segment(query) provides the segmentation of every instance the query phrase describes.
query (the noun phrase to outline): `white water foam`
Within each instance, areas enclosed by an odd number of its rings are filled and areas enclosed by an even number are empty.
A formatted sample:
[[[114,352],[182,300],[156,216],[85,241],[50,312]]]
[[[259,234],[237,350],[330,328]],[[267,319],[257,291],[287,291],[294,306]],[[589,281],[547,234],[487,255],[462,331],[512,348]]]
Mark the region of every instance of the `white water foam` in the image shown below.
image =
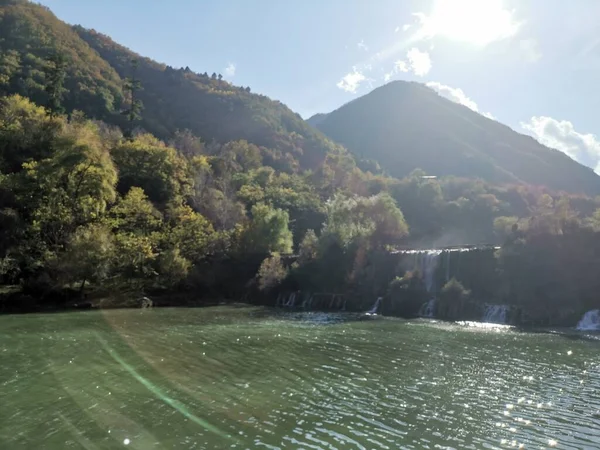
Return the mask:
[[[383,299],[382,297],[378,297],[373,306],[370,310],[365,313],[367,315],[377,315],[381,303]]]
[[[436,299],[432,299],[422,305],[420,309],[418,314],[420,317],[429,318],[434,318],[435,314],[435,305]]]
[[[509,307],[506,305],[487,305],[483,315],[482,322],[486,323],[505,324],[507,323]]]
[[[600,310],[593,310],[586,312],[582,318],[577,325],[577,330],[586,331],[600,331]]]

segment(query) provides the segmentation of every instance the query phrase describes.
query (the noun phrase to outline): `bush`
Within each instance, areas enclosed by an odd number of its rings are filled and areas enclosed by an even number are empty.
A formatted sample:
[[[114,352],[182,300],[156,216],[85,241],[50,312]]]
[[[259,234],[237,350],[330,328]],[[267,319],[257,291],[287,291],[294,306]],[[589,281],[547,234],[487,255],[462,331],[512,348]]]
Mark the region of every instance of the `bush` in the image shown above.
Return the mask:
[[[465,310],[467,302],[470,296],[470,291],[465,288],[459,281],[453,278],[446,283],[441,291],[437,305],[437,315],[441,318],[452,320],[456,320],[460,318],[465,318],[466,311]]]
[[[395,277],[389,284],[388,294],[389,302],[384,303],[384,313],[387,314],[410,318],[417,316],[421,307],[428,299],[428,294],[421,277],[418,272],[408,272],[402,277]]]
[[[273,254],[262,262],[258,271],[257,278],[258,276],[259,289],[262,291],[267,291],[280,284],[287,276],[287,271],[282,262],[279,254]]]

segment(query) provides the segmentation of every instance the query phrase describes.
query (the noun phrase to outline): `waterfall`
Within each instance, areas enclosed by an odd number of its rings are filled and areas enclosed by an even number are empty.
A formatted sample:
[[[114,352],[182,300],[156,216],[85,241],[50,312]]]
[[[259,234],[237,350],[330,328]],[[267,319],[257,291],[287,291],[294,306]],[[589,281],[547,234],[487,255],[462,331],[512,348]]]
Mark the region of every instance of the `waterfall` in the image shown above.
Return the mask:
[[[452,261],[455,259],[455,264],[457,265],[461,253],[468,252],[482,248],[483,247],[466,246],[468,247],[452,247],[441,249],[425,249],[399,250],[392,253],[398,253],[408,255],[414,255],[414,268],[419,269],[428,292],[434,292],[443,286],[436,286],[436,279],[448,281],[457,275],[458,267],[452,267]],[[436,272],[443,255],[445,259],[443,266],[444,274],[436,277]],[[456,253],[456,258],[451,257]]]
[[[506,324],[507,320],[509,308],[507,305],[486,305],[482,321],[489,323]]]
[[[377,315],[381,303],[383,298],[382,297],[378,297],[372,308],[367,312],[365,313],[368,315]]]
[[[600,331],[600,310],[593,310],[586,312],[582,318],[577,325],[576,329],[583,331]]]
[[[423,278],[427,291],[430,292],[435,288],[435,274],[439,259],[442,252],[441,250],[425,250],[421,255],[421,267],[420,267]]]
[[[295,305],[297,293],[295,292],[292,293],[291,292],[287,300],[283,305],[285,307],[294,307]]]
[[[433,318],[435,315],[435,299],[432,299],[422,305],[420,309],[418,314],[420,317]]]

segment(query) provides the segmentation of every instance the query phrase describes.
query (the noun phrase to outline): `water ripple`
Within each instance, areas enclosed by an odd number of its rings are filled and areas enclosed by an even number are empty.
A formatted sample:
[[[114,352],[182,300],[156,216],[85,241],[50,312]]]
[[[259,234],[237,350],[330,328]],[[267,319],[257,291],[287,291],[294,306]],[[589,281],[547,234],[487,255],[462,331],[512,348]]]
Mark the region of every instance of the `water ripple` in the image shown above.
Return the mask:
[[[271,313],[260,308],[217,308],[190,310],[116,311],[0,318],[3,363],[0,367],[0,448],[119,448],[127,440],[129,448],[267,448],[346,449],[447,448],[597,448],[600,425],[600,342],[584,334],[565,337],[560,333],[527,333],[508,327],[468,322],[453,324],[431,321],[363,320],[351,314],[297,313]],[[197,423],[210,423],[221,430],[221,435],[204,431]],[[122,359],[121,364],[110,356],[113,351]],[[163,403],[165,397],[181,411]],[[97,335],[101,336],[106,348],[98,344]],[[131,374],[145,381],[143,387]]]

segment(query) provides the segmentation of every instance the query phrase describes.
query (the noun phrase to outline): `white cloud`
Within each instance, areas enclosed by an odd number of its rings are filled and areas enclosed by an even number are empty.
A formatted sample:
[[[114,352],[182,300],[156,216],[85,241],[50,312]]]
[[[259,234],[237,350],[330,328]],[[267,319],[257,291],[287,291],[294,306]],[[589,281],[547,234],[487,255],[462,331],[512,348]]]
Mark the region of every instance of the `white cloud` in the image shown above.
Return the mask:
[[[578,162],[595,170],[596,173],[600,174],[600,142],[594,134],[583,134],[575,130],[573,124],[569,121],[561,121],[545,116],[534,116],[529,121],[521,124],[522,128],[528,131],[542,144],[555,149],[560,150]]]
[[[538,43],[535,39],[524,39],[519,42],[519,47],[525,58],[529,62],[534,63],[540,60],[542,56],[541,50],[540,52],[539,48]]]
[[[402,27],[398,26],[395,28],[394,32],[397,33],[401,30],[404,32],[408,31],[413,25],[411,24],[404,24]]]
[[[338,88],[351,93],[356,93],[356,92],[362,82],[363,83],[367,79],[365,75],[355,67],[353,67],[352,71],[345,75],[336,85]]]
[[[408,51],[406,56],[408,61],[408,65],[415,75],[419,76],[423,76],[427,74],[431,70],[432,64],[429,53],[423,52],[416,48],[413,48]]]
[[[463,90],[459,88],[453,88],[449,86],[442,84],[438,82],[427,82],[426,85],[437,92],[442,96],[454,102],[458,103],[467,107],[472,110],[481,114],[491,119],[495,118],[489,113],[480,112],[477,104],[465,94]]]
[[[421,12],[413,14],[417,18],[418,29],[413,36],[413,40],[420,40],[429,39],[440,36],[457,41],[466,42],[474,45],[485,46],[492,42],[502,40],[515,35],[518,31],[521,24],[514,19],[514,11],[505,8],[502,0],[434,0],[432,11],[428,14]]]
[[[235,76],[236,72],[236,65],[233,63],[229,63],[225,69],[224,68],[225,77],[229,78],[233,78]]]
[[[409,67],[408,67],[406,62],[401,60],[399,60],[395,62],[394,67],[395,71],[398,72],[407,72],[409,71]]]
[[[401,60],[396,61],[391,71],[384,74],[384,82],[390,81],[393,76],[401,72],[406,73],[411,71],[418,76],[422,76],[428,73],[431,68],[431,61],[428,53],[422,52],[415,48],[408,51],[407,54],[407,61]]]
[[[367,51],[369,50],[369,47],[365,44],[364,40],[361,40],[357,45],[358,48],[362,50]]]

